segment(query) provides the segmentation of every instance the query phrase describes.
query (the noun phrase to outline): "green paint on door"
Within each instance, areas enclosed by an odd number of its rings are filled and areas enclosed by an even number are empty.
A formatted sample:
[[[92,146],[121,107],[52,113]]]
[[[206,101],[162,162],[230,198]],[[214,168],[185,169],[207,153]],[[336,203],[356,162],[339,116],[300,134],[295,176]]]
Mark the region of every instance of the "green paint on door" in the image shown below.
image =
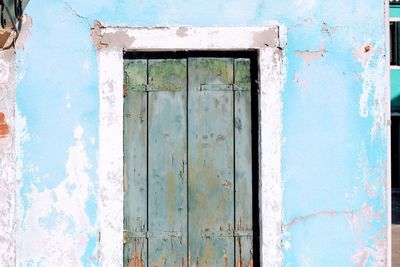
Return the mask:
[[[245,58],[216,58],[205,57],[201,58],[166,59],[141,59],[124,61],[127,90],[124,106],[124,167],[125,171],[124,226],[126,230],[124,252],[124,266],[248,266],[252,264],[253,233],[252,196],[252,157],[250,60]]]

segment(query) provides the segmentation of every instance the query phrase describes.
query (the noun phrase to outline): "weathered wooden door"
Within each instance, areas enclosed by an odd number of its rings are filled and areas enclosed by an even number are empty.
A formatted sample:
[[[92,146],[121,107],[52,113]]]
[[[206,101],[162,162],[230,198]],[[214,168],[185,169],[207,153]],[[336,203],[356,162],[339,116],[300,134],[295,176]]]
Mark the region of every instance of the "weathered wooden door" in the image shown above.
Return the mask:
[[[124,203],[124,266],[251,266],[253,261],[253,184],[251,88],[250,58],[182,57],[177,58],[151,59],[147,58],[125,60],[126,93],[124,107],[124,161],[125,167],[124,188],[125,192]]]

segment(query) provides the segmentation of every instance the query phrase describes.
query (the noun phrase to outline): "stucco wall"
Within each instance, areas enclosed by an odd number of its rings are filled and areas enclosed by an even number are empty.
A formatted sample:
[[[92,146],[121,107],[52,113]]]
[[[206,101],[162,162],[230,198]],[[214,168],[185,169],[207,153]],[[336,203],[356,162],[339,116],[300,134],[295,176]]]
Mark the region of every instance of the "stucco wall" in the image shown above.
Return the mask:
[[[97,169],[99,98],[99,75],[95,49],[90,36],[90,27],[97,20],[110,25],[139,26],[227,26],[244,25],[261,26],[273,22],[285,25],[288,31],[287,45],[283,47],[287,63],[287,73],[283,96],[283,224],[284,266],[357,266],[365,264],[385,265],[387,241],[387,174],[386,97],[387,89],[385,49],[386,38],[384,0],[325,1],[307,0],[285,1],[260,0],[210,1],[109,0],[87,1],[30,1],[25,12],[33,19],[29,37],[21,48],[17,49],[17,105],[16,118],[17,176],[17,266],[90,266],[98,264],[97,250],[98,216],[97,212],[98,186]]]

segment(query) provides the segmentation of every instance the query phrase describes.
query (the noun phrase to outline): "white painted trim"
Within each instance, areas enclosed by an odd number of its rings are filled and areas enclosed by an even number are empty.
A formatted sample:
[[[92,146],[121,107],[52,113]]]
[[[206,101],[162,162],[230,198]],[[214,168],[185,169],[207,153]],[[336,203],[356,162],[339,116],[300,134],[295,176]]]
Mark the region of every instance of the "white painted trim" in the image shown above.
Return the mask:
[[[149,51],[154,50],[158,51],[169,50],[234,50],[261,49],[267,47],[274,47],[278,46],[279,36],[279,26],[253,27],[232,27],[210,28],[176,27],[136,28],[126,28],[106,27],[98,24],[93,28],[97,30],[97,36],[99,39],[98,46],[111,46],[125,49],[126,50],[144,50]]]
[[[99,176],[100,192],[99,225],[100,229],[99,238],[99,260],[102,266],[122,266],[123,260],[123,188],[122,184],[123,170],[123,95],[122,91],[123,83],[123,55],[121,49],[112,48],[102,49],[98,56],[100,72],[100,114],[99,137]]]
[[[254,27],[194,28],[183,27],[161,28],[134,28],[106,27],[98,23],[92,28],[92,39],[98,50],[100,74],[100,114],[99,167],[100,195],[99,205],[100,229],[101,236],[99,248],[100,266],[122,266],[123,258],[123,242],[122,238],[123,224],[123,193],[122,189],[123,175],[123,72],[123,51],[161,51],[192,50],[257,50],[259,54],[259,72],[260,88],[259,92],[260,111],[259,131],[260,139],[260,193],[260,198],[261,260],[262,266],[282,266],[282,185],[281,162],[282,128],[282,106],[281,93],[283,86],[283,55],[279,46],[282,32],[278,26]]]
[[[400,70],[400,66],[394,65],[390,65],[390,70]]]
[[[261,198],[260,209],[261,214],[260,218],[261,240],[261,260],[262,266],[281,266],[282,258],[282,191],[281,156],[282,134],[282,106],[281,93],[283,85],[282,60],[281,54],[272,49],[261,49],[259,53],[259,59],[260,93],[259,97],[260,105],[260,163],[260,194]]]

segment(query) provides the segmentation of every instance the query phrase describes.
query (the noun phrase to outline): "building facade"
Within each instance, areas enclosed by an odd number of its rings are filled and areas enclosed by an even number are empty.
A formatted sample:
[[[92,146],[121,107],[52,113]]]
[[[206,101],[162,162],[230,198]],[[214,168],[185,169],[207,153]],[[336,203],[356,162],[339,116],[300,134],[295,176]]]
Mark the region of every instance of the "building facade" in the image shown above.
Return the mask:
[[[169,1],[145,0],[123,1],[31,1],[26,7],[22,26],[15,48],[0,51],[0,124],[0,228],[5,230],[0,235],[0,266],[119,266],[123,264],[124,234],[124,176],[123,131],[124,83],[128,85],[124,61],[128,59],[126,53],[145,51],[150,59],[155,55],[150,52],[200,51],[208,53],[230,51],[255,53],[258,93],[255,98],[258,108],[248,122],[254,122],[251,134],[257,141],[251,167],[257,178],[251,209],[260,213],[252,225],[260,229],[254,237],[257,260],[264,266],[390,266],[390,194],[389,153],[390,121],[389,62],[387,36],[389,3],[382,0],[328,1],[303,0],[293,1],[254,0],[250,1]],[[229,58],[241,59],[243,55],[230,54]],[[235,81],[227,82],[234,92]],[[219,255],[223,260],[230,257],[228,253]],[[191,53],[187,58],[205,56]],[[183,266],[190,260],[185,253]],[[154,159],[163,159],[161,151]],[[227,265],[235,266],[230,259]]]

